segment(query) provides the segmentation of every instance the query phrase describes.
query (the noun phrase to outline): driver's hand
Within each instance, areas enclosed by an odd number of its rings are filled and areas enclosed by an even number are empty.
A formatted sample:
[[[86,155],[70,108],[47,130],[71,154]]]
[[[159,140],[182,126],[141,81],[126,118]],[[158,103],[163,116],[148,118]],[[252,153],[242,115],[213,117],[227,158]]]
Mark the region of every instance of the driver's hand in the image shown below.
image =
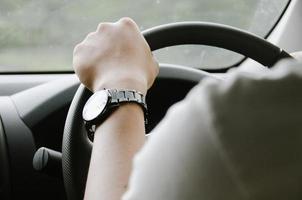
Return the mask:
[[[95,32],[88,34],[86,38],[74,48],[73,59],[73,67],[81,82],[93,92],[105,88],[128,89],[133,89],[145,94],[152,85],[158,73],[158,65],[152,54],[148,45],[135,22],[131,19],[127,18],[123,18],[115,23],[101,23]]]

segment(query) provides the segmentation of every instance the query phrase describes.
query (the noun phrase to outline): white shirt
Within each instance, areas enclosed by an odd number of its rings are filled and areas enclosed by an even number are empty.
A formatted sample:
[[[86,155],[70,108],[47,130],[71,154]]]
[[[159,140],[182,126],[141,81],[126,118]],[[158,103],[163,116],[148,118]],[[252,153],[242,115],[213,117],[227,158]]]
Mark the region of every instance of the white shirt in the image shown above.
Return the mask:
[[[191,91],[184,100],[172,106],[158,126],[152,131],[151,136],[145,146],[136,156],[128,190],[122,200],[187,200],[191,199],[214,200],[237,200],[255,199],[260,200],[277,199],[302,199],[302,64],[283,62],[266,73],[250,74],[236,70],[231,72],[226,80],[222,81],[211,79],[204,79]]]

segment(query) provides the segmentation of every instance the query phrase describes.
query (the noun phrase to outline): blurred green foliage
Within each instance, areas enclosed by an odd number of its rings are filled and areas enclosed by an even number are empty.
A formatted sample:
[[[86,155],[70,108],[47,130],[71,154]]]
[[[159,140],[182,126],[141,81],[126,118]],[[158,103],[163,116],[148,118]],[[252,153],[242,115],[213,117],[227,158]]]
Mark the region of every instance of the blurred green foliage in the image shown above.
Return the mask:
[[[0,71],[21,71],[44,70],[71,70],[72,49],[74,45],[81,41],[87,33],[96,29],[98,23],[108,21],[115,21],[124,16],[132,17],[139,25],[142,30],[157,25],[179,21],[208,21],[226,24],[248,30],[262,36],[266,34],[278,18],[288,0],[185,0],[89,0],[0,0]],[[171,62],[177,64],[184,64],[195,67],[218,67],[232,64],[241,58],[236,54],[214,48],[196,47],[189,46],[185,48],[177,48],[168,50],[162,50],[156,53],[160,61]],[[201,61],[205,56],[207,60]]]

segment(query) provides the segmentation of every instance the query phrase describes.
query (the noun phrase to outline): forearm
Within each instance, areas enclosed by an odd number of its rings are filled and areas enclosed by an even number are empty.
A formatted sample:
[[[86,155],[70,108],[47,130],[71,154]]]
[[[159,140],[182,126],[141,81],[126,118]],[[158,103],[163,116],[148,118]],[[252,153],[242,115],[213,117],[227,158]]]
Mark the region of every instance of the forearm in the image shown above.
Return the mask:
[[[152,85],[159,71],[158,65],[152,54],[148,45],[134,21],[128,18],[123,18],[115,23],[100,23],[96,31],[88,34],[86,38],[74,48],[73,57],[73,67],[81,82],[94,93],[105,88],[135,90],[146,96],[147,91]],[[85,199],[98,199],[109,200],[120,199],[127,187],[133,157],[143,144],[145,136],[144,119],[143,109],[139,105],[132,103],[122,105],[109,116],[96,130],[90,164],[90,167],[86,186]]]
[[[131,170],[132,160],[134,156],[144,143],[145,138],[144,119],[144,115],[140,106],[136,104],[130,104],[130,103],[121,106],[103,123],[97,128],[95,135],[89,170],[87,182],[86,184],[85,199],[109,200],[120,199],[127,188],[128,181]]]

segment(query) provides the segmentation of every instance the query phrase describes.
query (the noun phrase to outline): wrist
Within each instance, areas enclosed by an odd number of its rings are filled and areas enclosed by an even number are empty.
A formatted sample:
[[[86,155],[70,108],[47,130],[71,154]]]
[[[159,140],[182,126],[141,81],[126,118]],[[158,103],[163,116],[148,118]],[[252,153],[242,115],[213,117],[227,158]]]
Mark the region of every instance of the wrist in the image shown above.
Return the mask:
[[[105,122],[97,125],[96,130],[95,137],[99,131],[99,126],[103,128],[107,126],[114,127],[110,129],[113,133],[118,131],[119,130],[128,130],[137,129],[139,125],[143,127],[142,128],[143,130],[145,125],[144,118],[144,114],[143,110],[140,105],[133,103],[126,103],[128,104],[124,104],[121,106],[111,114]],[[144,131],[140,133],[144,134]]]
[[[104,88],[109,89],[127,89],[136,90],[136,91],[141,93],[144,95],[146,95],[147,91],[147,84],[142,81],[134,79],[131,79],[125,78],[123,79],[113,79],[106,81],[105,80],[103,81],[96,82],[93,86],[93,92],[95,92],[104,89]]]

